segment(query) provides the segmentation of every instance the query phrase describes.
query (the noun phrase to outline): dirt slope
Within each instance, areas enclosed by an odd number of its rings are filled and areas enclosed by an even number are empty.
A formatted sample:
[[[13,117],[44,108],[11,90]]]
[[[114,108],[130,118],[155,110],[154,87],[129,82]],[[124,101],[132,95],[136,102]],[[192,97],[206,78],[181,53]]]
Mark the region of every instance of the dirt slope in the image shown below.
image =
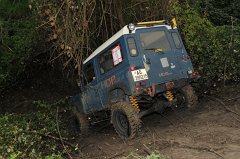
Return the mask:
[[[235,88],[228,88],[220,92],[223,92],[217,95],[220,100],[210,97],[206,97],[200,101],[199,109],[194,112],[184,110],[175,112],[167,111],[163,116],[155,114],[144,118],[143,121],[144,125],[138,137],[130,141],[124,141],[119,138],[114,131],[111,125],[104,124],[95,126],[91,129],[91,134],[87,137],[79,138],[79,144],[83,153],[83,158],[134,158],[128,155],[132,153],[143,155],[146,155],[152,151],[156,150],[163,154],[168,158],[175,159],[236,159],[240,158],[240,116],[236,114],[240,114],[240,98],[232,99],[240,95],[239,89]]]
[[[113,128],[109,123],[103,123],[93,126],[88,137],[84,137],[80,136],[74,143],[78,143],[83,156],[74,156],[77,158],[91,159],[118,158],[134,158],[131,153],[137,154],[145,156],[152,151],[156,150],[170,159],[240,159],[240,85],[234,86],[224,88],[216,92],[212,92],[210,97],[205,97],[200,99],[199,109],[194,112],[183,110],[175,112],[167,111],[162,115],[155,114],[148,116],[143,119],[143,127],[137,138],[129,141],[124,141],[118,137]],[[25,90],[15,91],[8,93],[5,100],[0,100],[0,106],[6,105],[0,109],[1,110],[7,110],[11,112],[20,112],[35,109],[31,106],[32,101],[37,100],[45,100],[52,101],[69,94],[65,89],[61,90],[61,89],[44,85],[44,87],[31,87]]]

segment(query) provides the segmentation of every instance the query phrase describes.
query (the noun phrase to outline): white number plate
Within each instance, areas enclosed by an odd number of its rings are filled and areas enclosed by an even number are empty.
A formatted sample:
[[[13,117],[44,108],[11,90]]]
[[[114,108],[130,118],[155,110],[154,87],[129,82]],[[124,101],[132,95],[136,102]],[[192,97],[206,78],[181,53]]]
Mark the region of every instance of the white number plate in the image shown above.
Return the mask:
[[[148,76],[145,69],[141,69],[137,70],[131,71],[134,81],[139,81],[148,79]]]

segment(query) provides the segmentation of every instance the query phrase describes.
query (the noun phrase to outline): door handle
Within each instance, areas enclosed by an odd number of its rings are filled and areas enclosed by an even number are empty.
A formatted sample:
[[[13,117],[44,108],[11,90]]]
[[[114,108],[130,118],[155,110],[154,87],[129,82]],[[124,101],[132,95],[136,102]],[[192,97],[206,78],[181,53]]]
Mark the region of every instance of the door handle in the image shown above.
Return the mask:
[[[150,58],[146,58],[146,62],[147,64],[151,64],[151,62]]]
[[[151,61],[150,58],[149,58],[144,55],[143,58],[143,62],[149,65],[150,63],[151,65]]]

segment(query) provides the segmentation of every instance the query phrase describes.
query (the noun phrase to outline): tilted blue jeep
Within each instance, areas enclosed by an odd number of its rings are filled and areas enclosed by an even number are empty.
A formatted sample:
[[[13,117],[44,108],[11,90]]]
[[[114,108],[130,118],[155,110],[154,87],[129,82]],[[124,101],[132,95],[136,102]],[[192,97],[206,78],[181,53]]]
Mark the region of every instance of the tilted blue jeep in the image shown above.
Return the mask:
[[[80,129],[84,134],[87,131],[89,122],[94,123],[110,119],[117,133],[123,138],[133,138],[137,133],[141,125],[141,118],[154,112],[161,112],[168,107],[176,108],[177,107],[183,107],[194,108],[197,102],[197,97],[193,89],[189,84],[198,76],[197,72],[193,70],[193,66],[184,46],[179,34],[174,20],[169,22],[165,20],[160,21],[142,22],[134,24],[132,23],[125,26],[119,31],[94,51],[83,63],[81,86],[81,93],[71,98],[70,102],[74,107],[74,111],[78,120]]]

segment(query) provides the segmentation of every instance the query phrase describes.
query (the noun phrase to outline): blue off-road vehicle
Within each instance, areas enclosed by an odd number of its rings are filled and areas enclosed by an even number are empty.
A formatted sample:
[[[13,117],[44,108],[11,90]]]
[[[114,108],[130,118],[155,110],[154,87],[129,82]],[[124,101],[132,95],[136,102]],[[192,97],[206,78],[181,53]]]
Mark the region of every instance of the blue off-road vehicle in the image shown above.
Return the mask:
[[[174,20],[169,22],[165,20],[160,21],[142,22],[134,24],[132,23],[124,27],[99,47],[83,62],[81,84],[81,93],[71,98],[70,102],[74,107],[74,111],[78,120],[80,129],[84,134],[87,131],[89,124],[110,119],[117,133],[123,138],[131,138],[136,135],[141,125],[141,118],[146,115],[156,112],[161,112],[168,107],[176,108],[177,107],[184,107],[193,108],[197,102],[197,98],[190,84],[192,80],[198,77],[197,72],[193,70],[193,66],[184,46],[179,34]]]

